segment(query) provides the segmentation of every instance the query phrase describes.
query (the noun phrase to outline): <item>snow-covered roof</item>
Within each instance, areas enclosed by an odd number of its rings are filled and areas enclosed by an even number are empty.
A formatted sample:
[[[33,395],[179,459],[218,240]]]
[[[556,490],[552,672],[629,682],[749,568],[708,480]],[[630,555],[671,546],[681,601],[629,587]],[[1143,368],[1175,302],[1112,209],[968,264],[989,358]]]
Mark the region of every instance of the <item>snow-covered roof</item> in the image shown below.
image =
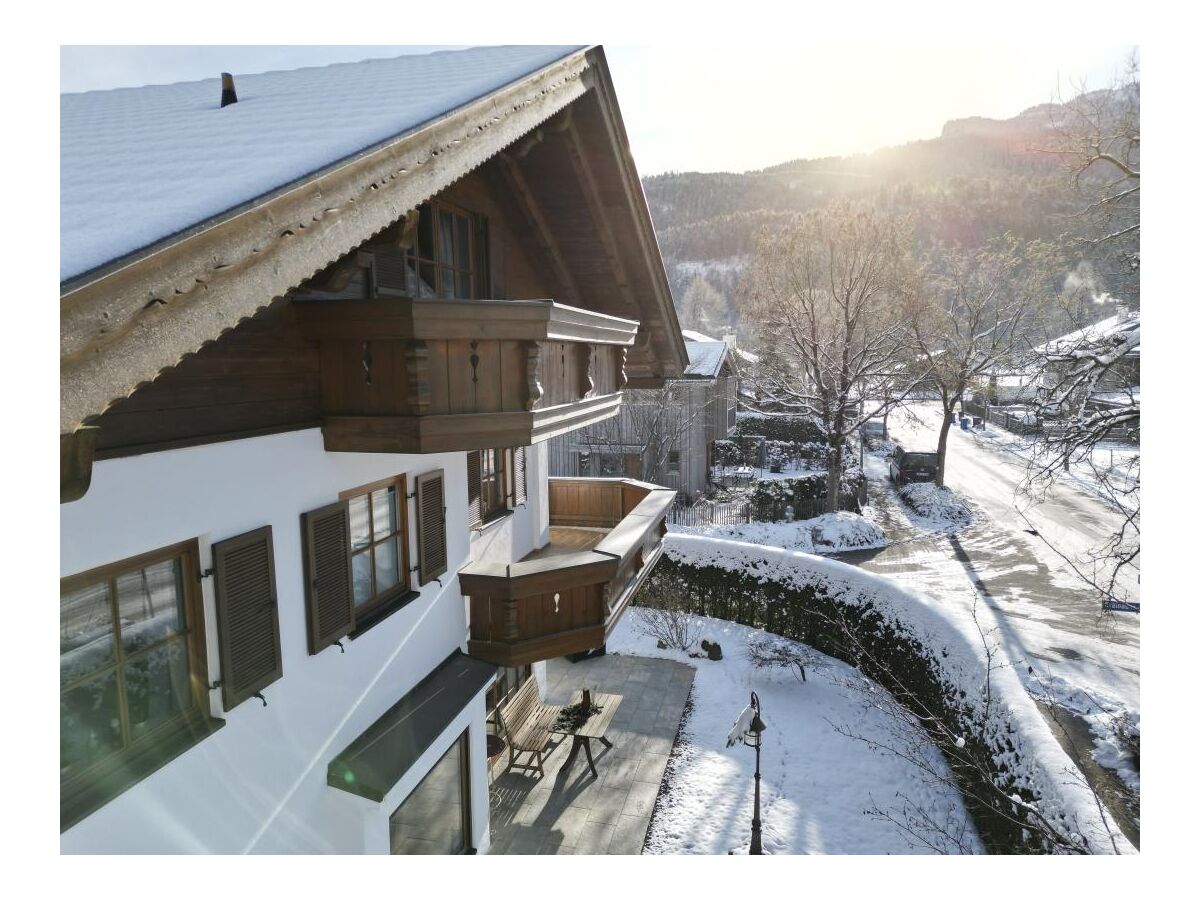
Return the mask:
[[[689,363],[684,372],[684,377],[717,377],[720,373],[721,368],[728,351],[728,345],[722,341],[702,340],[688,340],[684,342],[688,353]]]
[[[1140,316],[1138,312],[1112,316],[1051,340],[1035,348],[1034,353],[1050,356],[1071,356],[1081,351],[1095,352],[1107,346],[1114,346],[1119,342],[1132,341],[1132,346],[1122,352],[1123,356],[1140,356]]]
[[[239,207],[379,143],[409,131],[541,69],[580,48],[572,46],[498,46],[415,55],[236,77],[237,103],[220,109],[221,79],[62,95],[60,99],[60,279],[64,281]]]
[[[713,342],[719,339],[708,336],[698,331],[684,329],[680,329],[685,341]]]

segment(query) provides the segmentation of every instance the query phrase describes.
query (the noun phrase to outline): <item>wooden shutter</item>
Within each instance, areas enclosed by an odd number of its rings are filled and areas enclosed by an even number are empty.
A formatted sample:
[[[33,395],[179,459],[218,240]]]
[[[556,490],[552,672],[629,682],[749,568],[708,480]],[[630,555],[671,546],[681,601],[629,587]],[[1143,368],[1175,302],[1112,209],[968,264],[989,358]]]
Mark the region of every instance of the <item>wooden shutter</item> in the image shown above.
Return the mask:
[[[223,701],[224,710],[232,709],[282,676],[282,668],[271,526],[265,527],[215,543],[212,548]]]
[[[447,572],[447,556],[444,487],[444,474],[443,469],[417,476],[416,483],[418,566],[419,583],[423,585]],[[478,485],[478,474],[475,481]]]
[[[354,628],[354,607],[351,568],[348,501],[342,501],[302,514],[302,525],[310,654],[315,654],[348,634]]]
[[[481,485],[481,455],[479,451],[472,451],[467,454],[468,519],[469,528],[482,524]]]
[[[527,502],[526,459],[526,447],[518,447],[513,449],[513,460],[514,504],[519,505]]]

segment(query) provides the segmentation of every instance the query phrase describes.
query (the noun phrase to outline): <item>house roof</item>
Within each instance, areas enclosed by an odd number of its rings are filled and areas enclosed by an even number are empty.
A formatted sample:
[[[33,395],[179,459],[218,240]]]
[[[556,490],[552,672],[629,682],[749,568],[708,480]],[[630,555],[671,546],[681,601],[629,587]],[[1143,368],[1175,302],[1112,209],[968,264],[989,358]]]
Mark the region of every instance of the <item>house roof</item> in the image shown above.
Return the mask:
[[[62,95],[60,99],[60,279],[66,281],[234,209],[434,119],[540,69],[580,49],[572,46],[500,46],[448,51],[236,77],[237,103],[220,109],[221,79]]]
[[[718,340],[716,339],[697,331],[684,329],[681,332],[686,342],[687,341],[712,342]]]
[[[639,318],[645,337],[628,353],[629,384],[650,387],[682,374],[687,359],[665,272],[602,48],[485,48],[248,76],[237,80],[239,103],[220,110],[217,81],[63,96],[62,283],[60,287],[60,434],[94,423],[105,410],[299,285],[460,179],[528,137],[528,163],[547,158],[534,189],[553,190],[564,185],[593,199],[575,219],[580,235],[570,262],[592,278],[589,297],[597,311]],[[596,232],[615,233],[621,259],[601,255]],[[562,165],[577,143],[590,155],[580,166]],[[566,129],[542,134],[541,126],[556,118]]]
[[[684,377],[709,377],[714,378],[718,376],[728,354],[728,347],[723,341],[703,340],[686,340],[685,345],[688,355],[689,363],[684,372]]]
[[[1140,356],[1140,315],[1136,311],[1125,315],[1118,314],[1091,324],[1040,345],[1033,350],[1036,354],[1054,357],[1071,357],[1082,351],[1094,353],[1110,348],[1122,347],[1121,356]]]

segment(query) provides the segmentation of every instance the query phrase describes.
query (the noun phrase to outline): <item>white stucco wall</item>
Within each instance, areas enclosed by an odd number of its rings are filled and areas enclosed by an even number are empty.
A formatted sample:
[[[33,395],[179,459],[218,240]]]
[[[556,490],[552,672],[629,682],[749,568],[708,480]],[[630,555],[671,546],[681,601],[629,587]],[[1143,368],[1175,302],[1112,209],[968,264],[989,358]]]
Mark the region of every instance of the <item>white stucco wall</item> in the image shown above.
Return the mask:
[[[471,538],[466,527],[466,453],[413,455],[326,453],[318,428],[96,463],[90,490],[81,500],[61,506],[61,575],[66,576],[192,538],[199,538],[201,567],[211,567],[211,543],[270,523],[273,532],[284,676],[264,690],[267,707],[252,699],[225,714],[219,691],[210,692],[214,715],[226,717],[225,726],[61,835],[62,852],[387,852],[387,817],[463,730],[470,725],[474,841],[482,851],[486,845],[487,809],[482,695],[478,696],[379,805],[330,787],[325,784],[327,763],[458,646],[466,647],[466,608],[454,574],[475,552],[516,559],[533,547],[544,530],[544,450],[529,477],[530,501],[491,534]],[[338,492],[405,472],[410,492],[416,475],[439,468],[446,471],[448,575],[421,588],[420,597],[358,638],[310,657],[308,653],[299,514],[336,500]],[[219,663],[212,579],[206,578],[203,587],[209,672],[218,678]],[[416,560],[415,531],[410,528],[410,565]]]

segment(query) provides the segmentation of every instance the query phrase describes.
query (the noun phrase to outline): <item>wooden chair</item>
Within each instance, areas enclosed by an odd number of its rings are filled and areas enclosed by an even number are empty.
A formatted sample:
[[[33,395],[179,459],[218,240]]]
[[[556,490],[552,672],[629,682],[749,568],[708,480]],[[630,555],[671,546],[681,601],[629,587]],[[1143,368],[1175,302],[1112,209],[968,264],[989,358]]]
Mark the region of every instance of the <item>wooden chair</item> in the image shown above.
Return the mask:
[[[508,744],[510,769],[536,770],[540,775],[544,775],[543,762],[551,736],[549,729],[564,707],[545,705],[540,701],[536,679],[530,677],[507,703],[495,710],[497,728]],[[518,762],[518,754],[530,754],[531,760],[526,763]]]

